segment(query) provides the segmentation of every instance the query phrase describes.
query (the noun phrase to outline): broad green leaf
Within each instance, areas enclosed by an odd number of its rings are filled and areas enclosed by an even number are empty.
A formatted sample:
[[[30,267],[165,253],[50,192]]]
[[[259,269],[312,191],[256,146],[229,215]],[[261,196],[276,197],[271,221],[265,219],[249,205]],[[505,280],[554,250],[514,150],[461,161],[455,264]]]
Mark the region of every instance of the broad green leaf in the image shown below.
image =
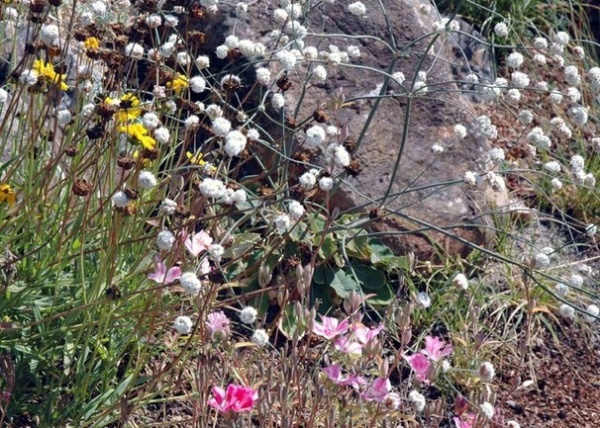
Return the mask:
[[[383,288],[386,284],[387,281],[386,276],[382,270],[374,267],[363,264],[352,265],[355,274],[363,290],[377,290]]]
[[[283,310],[280,318],[278,323],[278,327],[281,333],[290,341],[300,326],[299,320],[294,310],[294,306],[290,304]],[[302,333],[299,334],[299,338],[304,337],[304,329],[301,329]]]
[[[360,292],[360,285],[355,281],[353,277],[348,275],[343,270],[339,269],[334,271],[333,278],[329,285],[334,289],[336,293],[339,297],[344,298],[348,296],[353,291]]]

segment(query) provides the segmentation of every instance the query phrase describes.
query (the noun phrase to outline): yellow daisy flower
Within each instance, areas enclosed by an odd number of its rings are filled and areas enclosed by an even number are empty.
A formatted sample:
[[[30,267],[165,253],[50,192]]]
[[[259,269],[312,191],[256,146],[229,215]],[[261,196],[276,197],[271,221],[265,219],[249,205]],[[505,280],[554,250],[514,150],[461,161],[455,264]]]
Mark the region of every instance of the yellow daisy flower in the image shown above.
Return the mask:
[[[57,74],[52,63],[47,63],[40,59],[34,60],[33,68],[38,74],[40,76],[48,80],[53,83],[60,83],[60,89],[64,91],[68,90],[69,86],[65,82],[66,78],[66,74]]]
[[[167,82],[167,88],[173,89],[176,94],[178,94],[184,89],[188,88],[189,86],[188,79],[187,77],[182,75],[178,75],[173,81],[169,82]]]
[[[0,203],[2,203],[7,202],[9,206],[13,206],[16,201],[16,195],[13,189],[7,184],[0,184]]]
[[[106,104],[119,106],[119,109],[116,114],[116,118],[117,122],[121,123],[125,123],[131,120],[137,119],[141,114],[140,100],[136,96],[132,94],[125,94],[119,99],[107,97],[103,100]]]
[[[99,40],[95,37],[88,37],[84,42],[84,46],[86,49],[93,50],[99,49],[100,45],[100,44]]]
[[[145,148],[153,151],[156,147],[156,140],[148,134],[148,130],[140,123],[130,123],[118,127],[118,131],[126,133],[133,138],[136,142],[140,144]]]
[[[186,156],[191,163],[196,164],[200,166],[204,166],[206,163],[203,159],[203,153],[199,152],[195,154],[190,153],[192,152],[186,151]]]

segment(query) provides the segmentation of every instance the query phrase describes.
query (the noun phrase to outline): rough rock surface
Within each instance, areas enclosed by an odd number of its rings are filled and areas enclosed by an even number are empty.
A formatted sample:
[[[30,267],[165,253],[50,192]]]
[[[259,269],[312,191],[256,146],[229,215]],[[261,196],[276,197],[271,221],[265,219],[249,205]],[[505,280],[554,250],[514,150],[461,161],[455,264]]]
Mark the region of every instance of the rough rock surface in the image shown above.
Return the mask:
[[[506,193],[477,189],[470,189],[461,182],[465,172],[478,170],[490,148],[487,142],[469,135],[463,141],[454,137],[453,128],[455,124],[470,124],[475,114],[473,105],[459,92],[452,73],[452,63],[455,59],[456,44],[451,36],[441,33],[429,53],[421,60],[435,36],[428,36],[439,16],[429,3],[416,0],[383,1],[385,13],[381,9],[377,0],[366,0],[367,16],[352,16],[340,2],[321,5],[320,13],[313,13],[306,24],[314,33],[323,28],[327,34],[366,35],[370,37],[328,39],[309,35],[305,40],[306,45],[335,44],[343,51],[350,44],[361,46],[361,58],[352,62],[365,67],[339,66],[324,84],[311,87],[296,118],[300,121],[312,114],[313,110],[331,98],[336,90],[341,90],[352,107],[338,110],[335,125],[348,128],[350,137],[357,140],[376,100],[362,98],[370,94],[377,94],[385,77],[380,71],[389,70],[394,54],[375,38],[391,43],[388,24],[393,28],[398,60],[392,72],[401,71],[407,76],[402,88],[394,83],[389,85],[386,98],[382,100],[356,153],[362,169],[357,177],[348,176],[334,200],[340,208],[370,210],[378,206],[380,217],[369,226],[397,252],[413,251],[422,257],[431,256],[438,248],[456,254],[469,252],[468,245],[449,236],[454,235],[480,245],[485,245],[489,239],[489,228],[479,227],[491,221],[485,214],[506,201]],[[273,24],[268,17],[272,15],[274,4],[264,10],[251,12],[246,23],[237,22],[236,33],[245,36],[265,34]],[[408,98],[414,75],[421,70],[427,71],[428,94]],[[299,86],[286,94],[290,106],[299,94]],[[442,155],[433,155],[432,144],[444,146]],[[402,149],[398,171],[390,186],[397,160]],[[426,224],[438,226],[438,231],[427,230]],[[436,184],[459,180],[454,185],[440,185]],[[408,118],[409,126],[405,133],[404,125]],[[489,194],[497,202],[490,202]]]

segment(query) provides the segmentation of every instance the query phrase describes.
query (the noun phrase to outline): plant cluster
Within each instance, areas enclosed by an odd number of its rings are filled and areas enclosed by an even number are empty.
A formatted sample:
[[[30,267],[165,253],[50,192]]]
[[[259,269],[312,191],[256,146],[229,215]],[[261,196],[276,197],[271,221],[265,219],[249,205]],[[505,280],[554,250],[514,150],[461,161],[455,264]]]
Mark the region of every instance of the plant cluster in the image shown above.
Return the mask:
[[[320,13],[321,2],[282,0],[268,14],[274,30],[260,41],[236,36],[236,27],[222,24],[225,13],[235,22],[266,2],[172,1],[91,1],[34,0],[4,2],[0,11],[3,78],[0,82],[0,238],[4,251],[0,258],[0,421],[13,426],[112,426],[118,423],[150,424],[163,417],[164,426],[257,425],[376,426],[392,423],[439,426],[450,421],[459,427],[520,426],[502,417],[493,388],[495,373],[490,351],[480,342],[481,314],[497,320],[514,311],[524,312],[525,326],[518,340],[528,343],[539,312],[557,313],[571,321],[579,311],[593,324],[599,315],[590,269],[552,271],[560,251],[523,238],[503,251],[478,248],[470,260],[415,260],[413,255],[396,255],[367,231],[366,225],[389,213],[383,207],[370,213],[342,212],[333,203],[337,191],[362,171],[358,151],[365,133],[353,136],[338,115],[351,104],[339,90],[304,118],[298,113],[315,89],[345,67],[363,67],[357,35],[332,36],[308,27],[308,16]],[[595,247],[600,203],[596,187],[600,143],[594,132],[600,92],[600,70],[566,32],[558,31],[509,50],[494,82],[472,73],[457,85],[483,99],[482,110],[494,102],[518,125],[507,135],[487,113],[454,127],[456,145],[470,132],[494,143],[480,167],[446,185],[525,190],[519,195],[541,198],[585,249]],[[390,73],[377,70],[378,91],[365,98],[435,98],[435,86],[424,69],[412,75],[396,66]],[[496,296],[479,277],[477,258],[502,261],[508,281]],[[346,9],[349,19],[368,19],[378,2],[326,2]],[[428,36],[433,40],[459,32],[456,22],[445,17]],[[502,21],[493,28],[498,39],[509,36],[511,23]],[[500,238],[514,239],[501,225],[504,215],[495,225]],[[440,158],[447,147],[437,143],[431,149]]]

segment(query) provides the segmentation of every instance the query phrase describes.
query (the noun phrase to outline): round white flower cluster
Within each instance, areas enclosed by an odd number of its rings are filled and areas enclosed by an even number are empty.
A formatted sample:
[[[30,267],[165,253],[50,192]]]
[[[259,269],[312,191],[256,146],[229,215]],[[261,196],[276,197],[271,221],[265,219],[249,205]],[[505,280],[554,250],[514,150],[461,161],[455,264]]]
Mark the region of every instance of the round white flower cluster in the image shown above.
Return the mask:
[[[193,327],[193,323],[189,316],[178,316],[175,320],[173,325],[176,331],[180,334],[186,335],[190,333],[192,331]]]
[[[326,176],[319,179],[319,188],[324,191],[329,191],[333,188],[334,184],[333,180],[330,176]]]
[[[518,113],[518,120],[524,125],[528,125],[532,122],[534,117],[533,113],[529,110],[523,110]]]
[[[480,180],[480,179],[477,173],[470,171],[466,171],[464,175],[464,182],[469,185],[473,186],[477,186],[479,184]]]
[[[587,74],[591,89],[595,91],[600,91],[600,67],[592,67],[588,72]]]
[[[175,242],[176,238],[171,232],[167,230],[163,230],[157,234],[156,243],[160,250],[170,250],[173,246]]]
[[[560,314],[565,318],[569,320],[573,320],[575,317],[575,312],[574,308],[570,305],[566,304],[562,304],[559,309]]]
[[[485,362],[481,364],[481,365],[478,372],[480,379],[481,379],[486,382],[491,382],[495,375],[495,370],[493,364],[489,362]]]
[[[181,285],[185,292],[191,295],[198,295],[201,289],[201,282],[198,278],[194,272],[186,272],[181,275],[179,280]]]
[[[161,144],[167,144],[170,140],[170,132],[168,128],[164,127],[160,127],[156,129],[155,129],[153,134],[156,141]]]
[[[576,106],[570,107],[567,113],[575,123],[577,125],[581,127],[587,123],[589,116],[587,109],[582,106]]]
[[[147,112],[149,113],[145,113],[142,117],[142,123],[145,128],[149,130],[153,130],[157,128],[160,124],[160,122],[159,118],[157,114],[153,112]]]
[[[444,152],[444,148],[442,145],[438,144],[433,144],[431,148],[433,153],[437,155],[438,155]]]
[[[426,402],[425,396],[420,393],[417,390],[413,390],[409,393],[408,400],[416,411],[418,412],[422,412],[425,408]]]
[[[526,87],[530,85],[530,80],[527,74],[526,74],[522,72],[516,71],[512,73],[511,74],[511,79],[513,84],[516,88],[521,89]]]
[[[547,49],[548,47],[548,42],[546,38],[542,37],[536,37],[533,43],[535,48],[540,50]]]
[[[546,100],[551,104],[559,104],[562,102],[563,98],[563,94],[555,90],[551,92],[547,96]],[[542,89],[547,91],[547,88]]]
[[[129,199],[125,192],[121,191],[117,191],[112,197],[111,199],[114,205],[119,208],[123,208],[127,206],[129,202]]]
[[[287,232],[291,226],[291,221],[290,217],[286,214],[281,214],[277,216],[276,216],[273,221],[275,227],[278,233],[283,234]]]
[[[269,336],[265,330],[263,329],[256,329],[253,334],[251,338],[251,341],[255,344],[260,347],[263,347],[267,345],[269,341]]]
[[[542,54],[538,53],[536,53],[535,55],[534,53],[532,60],[533,58],[534,63],[535,63],[539,65],[545,65],[547,62],[546,56]]]
[[[588,314],[585,317],[586,322],[591,323],[595,322],[597,318],[600,314],[600,309],[597,305],[593,304],[590,304],[587,308],[586,310]]]
[[[456,274],[452,281],[452,282],[459,290],[464,291],[468,289],[468,280],[466,276],[462,273],[457,273],[459,274]]]
[[[573,87],[569,87],[568,89],[567,87],[567,96],[572,103],[577,103],[581,98],[581,93],[578,88]]]
[[[313,69],[313,73],[312,75],[317,82],[324,82],[327,78],[327,72],[326,68],[322,65],[318,65]]]
[[[270,70],[264,67],[260,67],[256,69],[256,78],[258,83],[264,86],[268,86],[270,84],[271,80],[271,74]]]
[[[144,170],[139,173],[138,179],[138,183],[141,188],[146,189],[150,189],[157,185],[157,181],[156,177],[153,173],[149,171]]]
[[[224,149],[228,156],[232,157],[237,156],[245,149],[247,141],[246,136],[240,131],[235,130],[228,133],[225,138],[225,142]]]
[[[188,82],[192,91],[195,93],[199,93],[203,92],[206,88],[206,83],[205,79],[201,76],[193,76]]]
[[[223,255],[225,251],[224,247],[220,244],[211,244],[208,249],[208,252],[215,262],[220,262]]]
[[[527,140],[532,144],[539,148],[548,150],[552,144],[550,138],[544,134],[543,129],[539,127],[535,127],[527,134]]]
[[[353,15],[357,16],[361,16],[365,14],[366,12],[366,8],[364,4],[362,2],[358,1],[359,2],[355,2],[348,5],[348,11]]]
[[[126,45],[125,50],[125,55],[132,58],[138,60],[142,59],[144,54],[144,50],[143,46],[137,43],[130,43]]]
[[[457,138],[461,139],[465,138],[467,134],[467,130],[465,126],[461,124],[457,124],[453,127],[454,133],[454,134]]]
[[[581,80],[581,77],[579,76],[579,72],[576,66],[572,65],[565,67],[564,72],[564,76],[566,83],[572,86],[576,86],[580,84]]]
[[[215,135],[220,137],[224,137],[230,132],[231,128],[231,123],[228,119],[221,117],[216,117],[212,122],[213,131]]]
[[[177,203],[171,199],[167,198],[165,198],[161,203],[159,207],[159,211],[164,214],[171,215],[175,213],[177,208]]]
[[[271,99],[271,101],[272,105],[275,110],[279,110],[283,108],[285,104],[285,98],[283,94],[279,93],[274,93]]]
[[[565,46],[569,43],[570,39],[570,38],[569,34],[563,31],[561,31],[556,33],[553,39],[555,43],[561,46]]]
[[[492,124],[490,117],[486,115],[482,115],[475,119],[475,128],[477,133],[484,136],[489,139],[494,140],[496,139],[498,135],[496,126]]]
[[[288,208],[292,219],[297,221],[298,220],[304,215],[305,211],[305,209],[303,205],[299,202],[294,200],[289,203]]]
[[[551,161],[547,162],[543,165],[544,169],[554,173],[559,173],[561,170],[561,166],[559,162],[555,161]]]
[[[279,62],[284,68],[284,69],[289,70],[293,69],[296,64],[297,60],[297,58],[294,52],[286,50],[282,50],[277,53],[276,57]]]
[[[489,155],[490,160],[496,165],[499,165],[503,163],[505,159],[505,154],[502,148],[494,148],[490,150]]]
[[[257,317],[258,312],[257,311],[254,307],[248,306],[243,308],[240,312],[239,317],[241,322],[245,324],[251,324],[255,322]]]
[[[518,52],[512,52],[512,53],[508,55],[506,59],[506,63],[509,67],[514,68],[518,68],[523,64],[524,60],[524,58],[522,54]]]
[[[226,192],[226,188],[224,184],[221,180],[209,178],[205,178],[202,182],[199,187],[200,191],[204,196],[217,199],[223,196]]]
[[[59,43],[59,29],[57,25],[53,24],[43,24],[40,30],[40,38],[42,42],[48,46],[57,46]]]
[[[518,89],[514,88],[507,90],[506,96],[506,100],[509,102],[513,103],[517,103],[520,101],[521,97],[521,93]]]
[[[554,130],[560,135],[565,138],[571,138],[572,134],[571,130],[562,118],[558,117],[553,117],[550,122],[552,125]]]
[[[325,141],[326,135],[325,131],[320,125],[315,125],[311,127],[306,131],[306,142],[309,148],[314,148],[318,146]]]
[[[315,186],[317,180],[317,176],[310,171],[306,172],[300,176],[298,180],[301,187],[305,189],[309,189]]]
[[[334,143],[328,146],[325,154],[327,162],[333,162],[334,165],[341,168],[346,167],[350,164],[350,155],[346,149],[343,145]]]
[[[499,22],[501,23],[497,23],[494,27],[494,33],[499,37],[504,38],[508,36],[509,32],[507,24],[504,22]]]
[[[235,190],[227,188],[224,194],[220,197],[220,201],[228,205],[234,205],[232,204],[242,203],[247,201],[247,192],[243,189],[239,189]]]
[[[541,253],[537,253],[534,257],[534,264],[536,268],[545,268],[549,266],[550,264],[550,257],[546,254],[543,252],[539,252]]]

